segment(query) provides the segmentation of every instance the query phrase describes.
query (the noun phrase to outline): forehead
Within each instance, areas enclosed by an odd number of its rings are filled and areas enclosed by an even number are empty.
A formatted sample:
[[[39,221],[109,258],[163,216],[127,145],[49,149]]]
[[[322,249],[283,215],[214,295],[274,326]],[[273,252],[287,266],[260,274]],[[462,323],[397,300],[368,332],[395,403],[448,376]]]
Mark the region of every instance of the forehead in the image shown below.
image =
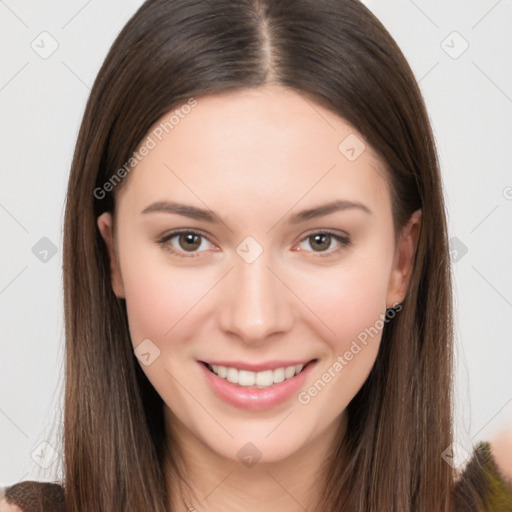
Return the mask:
[[[257,88],[198,97],[195,106],[182,110],[180,116],[171,116],[179,107],[162,117],[149,131],[142,144],[150,138],[152,147],[130,174],[126,187],[128,195],[141,204],[148,201],[183,195],[197,203],[198,198],[217,199],[220,206],[236,202],[278,203],[289,208],[299,201],[310,204],[326,199],[342,198],[380,204],[385,208],[390,201],[384,166],[359,133],[342,118],[299,93],[279,86],[266,86]]]

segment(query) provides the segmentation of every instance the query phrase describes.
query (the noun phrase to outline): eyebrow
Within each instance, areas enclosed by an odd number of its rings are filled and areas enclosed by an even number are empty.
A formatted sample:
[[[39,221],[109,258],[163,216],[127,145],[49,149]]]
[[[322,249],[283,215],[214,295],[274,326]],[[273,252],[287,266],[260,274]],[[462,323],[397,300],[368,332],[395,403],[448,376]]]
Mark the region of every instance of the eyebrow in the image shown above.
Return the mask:
[[[161,213],[176,214],[188,217],[193,219],[200,220],[217,224],[223,223],[219,216],[210,210],[204,209],[189,205],[167,201],[158,201],[148,206],[141,212],[142,214],[155,213]],[[295,224],[307,221],[313,218],[321,217],[339,211],[343,211],[353,209],[357,209],[368,214],[372,213],[368,207],[359,202],[344,200],[338,200],[301,211],[293,215],[289,220],[290,224]]]

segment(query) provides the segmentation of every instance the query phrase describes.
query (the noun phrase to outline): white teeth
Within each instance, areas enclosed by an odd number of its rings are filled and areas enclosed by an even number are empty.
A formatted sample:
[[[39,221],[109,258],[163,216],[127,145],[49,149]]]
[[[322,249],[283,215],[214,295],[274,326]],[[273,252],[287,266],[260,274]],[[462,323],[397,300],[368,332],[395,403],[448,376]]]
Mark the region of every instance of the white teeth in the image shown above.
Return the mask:
[[[274,383],[279,383],[284,381],[285,379],[285,369],[283,368],[278,368],[273,371],[273,379]]]
[[[251,386],[255,384],[256,374],[253,372],[244,370],[240,370],[238,374],[238,381],[239,385],[244,386]]]
[[[266,370],[268,371],[258,372],[256,375],[256,385],[262,387],[267,387],[273,384],[273,371],[271,370]]]
[[[226,379],[230,382],[236,384],[238,383],[238,379],[239,371],[234,368],[227,368],[227,375]]]
[[[277,368],[273,370],[268,370],[259,372],[255,372],[217,365],[209,365],[209,367],[218,377],[225,379],[229,382],[245,387],[260,388],[264,388],[280,383],[293,377],[302,371],[305,365],[299,364],[297,365]]]
[[[285,369],[285,373],[284,376],[287,380],[295,375],[295,366],[290,366]]]

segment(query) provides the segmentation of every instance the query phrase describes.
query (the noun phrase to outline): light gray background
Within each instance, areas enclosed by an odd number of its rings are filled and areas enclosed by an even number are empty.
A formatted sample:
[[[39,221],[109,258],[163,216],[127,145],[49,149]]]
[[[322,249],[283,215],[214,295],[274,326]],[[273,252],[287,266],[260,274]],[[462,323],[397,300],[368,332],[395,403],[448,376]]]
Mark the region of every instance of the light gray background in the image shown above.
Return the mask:
[[[130,0],[48,1],[0,0],[0,35],[3,48],[0,75],[1,168],[0,215],[2,243],[0,286],[1,314],[0,423],[0,486],[26,479],[51,480],[59,475],[59,416],[62,400],[63,320],[61,283],[61,230],[66,184],[76,135],[90,87],[114,38],[142,1]],[[512,201],[511,149],[512,71],[510,60],[512,12],[511,0],[456,1],[368,0],[364,1],[390,31],[406,55],[424,93],[437,140],[449,212],[449,225],[453,246],[457,340],[457,444],[453,452],[458,465],[464,462],[465,451],[478,441],[491,439],[499,430],[512,425],[511,247]],[[45,236],[56,247],[53,257],[47,241],[39,241]],[[58,48],[50,55],[45,55],[58,43]]]

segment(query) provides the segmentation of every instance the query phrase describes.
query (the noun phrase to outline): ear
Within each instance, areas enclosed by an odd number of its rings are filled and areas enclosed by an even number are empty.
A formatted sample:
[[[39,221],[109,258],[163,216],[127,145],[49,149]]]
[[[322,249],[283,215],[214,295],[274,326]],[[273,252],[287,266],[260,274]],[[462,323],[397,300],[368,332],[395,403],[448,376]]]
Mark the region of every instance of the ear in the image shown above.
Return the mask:
[[[97,224],[102,237],[106,245],[109,257],[110,263],[111,283],[113,291],[118,298],[124,298],[124,288],[118,260],[117,258],[114,235],[113,228],[113,218],[111,213],[105,212],[97,218]]]
[[[386,301],[386,306],[390,308],[400,303],[404,300],[412,275],[414,260],[421,224],[421,210],[417,210],[411,216],[408,222],[403,228],[396,246],[393,265],[391,273]]]

